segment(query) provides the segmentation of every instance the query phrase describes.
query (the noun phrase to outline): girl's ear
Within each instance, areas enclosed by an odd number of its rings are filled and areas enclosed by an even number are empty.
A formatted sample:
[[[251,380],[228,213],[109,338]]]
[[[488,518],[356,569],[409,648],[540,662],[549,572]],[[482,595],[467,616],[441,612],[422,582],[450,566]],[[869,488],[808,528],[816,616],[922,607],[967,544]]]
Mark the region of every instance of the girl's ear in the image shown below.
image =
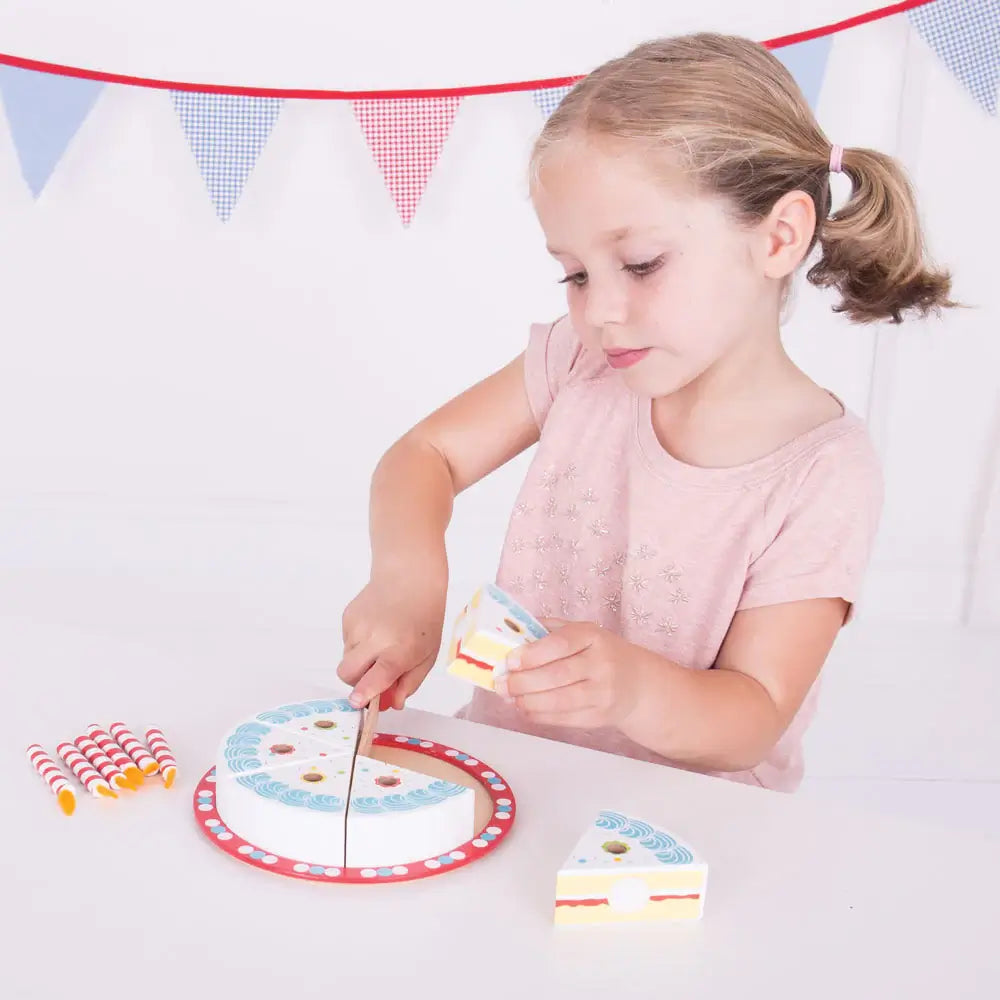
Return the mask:
[[[793,273],[805,258],[814,235],[816,224],[815,206],[811,197],[803,191],[796,190],[787,193],[777,201],[768,215],[760,224],[760,231],[763,238],[764,270],[767,277],[781,279]]]

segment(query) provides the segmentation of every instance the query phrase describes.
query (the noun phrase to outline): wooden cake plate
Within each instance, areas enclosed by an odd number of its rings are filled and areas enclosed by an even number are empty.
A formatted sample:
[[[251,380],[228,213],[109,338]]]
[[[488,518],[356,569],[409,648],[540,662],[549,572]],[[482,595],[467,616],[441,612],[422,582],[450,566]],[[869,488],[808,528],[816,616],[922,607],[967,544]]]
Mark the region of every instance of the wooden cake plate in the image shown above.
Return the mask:
[[[516,815],[515,798],[503,777],[478,758],[445,745],[402,735],[379,733],[374,736],[370,757],[472,788],[476,796],[474,837],[441,855],[390,867],[370,868],[333,867],[314,864],[307,859],[288,858],[266,851],[266,845],[252,844],[228,827],[215,807],[215,766],[200,779],[193,796],[193,809],[200,830],[213,844],[231,857],[257,868],[289,877],[332,883],[382,883],[407,881],[429,877],[465,866],[496,850],[509,834]]]

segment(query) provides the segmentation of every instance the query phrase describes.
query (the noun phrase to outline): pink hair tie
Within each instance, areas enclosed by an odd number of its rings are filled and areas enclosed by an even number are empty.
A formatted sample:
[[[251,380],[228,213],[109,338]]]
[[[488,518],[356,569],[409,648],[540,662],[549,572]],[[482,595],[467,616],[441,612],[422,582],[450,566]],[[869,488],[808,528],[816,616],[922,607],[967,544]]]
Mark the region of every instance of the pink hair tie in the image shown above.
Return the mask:
[[[833,145],[831,149],[829,168],[831,172],[838,173],[842,172],[842,159],[844,150],[842,146],[838,145]]]

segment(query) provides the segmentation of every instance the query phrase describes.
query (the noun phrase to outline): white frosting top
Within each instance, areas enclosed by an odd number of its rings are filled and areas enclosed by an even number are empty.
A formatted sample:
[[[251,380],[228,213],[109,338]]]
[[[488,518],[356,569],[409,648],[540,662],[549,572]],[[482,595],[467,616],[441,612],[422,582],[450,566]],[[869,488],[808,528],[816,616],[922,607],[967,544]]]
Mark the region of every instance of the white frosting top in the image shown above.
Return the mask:
[[[641,820],[628,817],[621,813],[610,811],[602,811],[592,825],[584,833],[563,866],[561,874],[585,871],[628,869],[669,869],[700,867],[702,863],[690,847],[679,841],[676,837]]]

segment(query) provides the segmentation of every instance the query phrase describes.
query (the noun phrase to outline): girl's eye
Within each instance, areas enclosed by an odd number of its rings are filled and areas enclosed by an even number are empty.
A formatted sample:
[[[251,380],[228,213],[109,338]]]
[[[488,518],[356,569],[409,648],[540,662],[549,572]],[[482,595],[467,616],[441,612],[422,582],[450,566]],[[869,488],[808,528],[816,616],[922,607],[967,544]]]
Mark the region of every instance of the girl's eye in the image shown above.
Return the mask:
[[[641,277],[653,273],[662,265],[664,257],[661,255],[651,260],[634,264],[627,264],[623,266],[624,270]]]
[[[586,273],[581,271],[570,274],[559,280],[559,283],[564,284],[572,284],[578,286],[583,285],[586,281]]]

